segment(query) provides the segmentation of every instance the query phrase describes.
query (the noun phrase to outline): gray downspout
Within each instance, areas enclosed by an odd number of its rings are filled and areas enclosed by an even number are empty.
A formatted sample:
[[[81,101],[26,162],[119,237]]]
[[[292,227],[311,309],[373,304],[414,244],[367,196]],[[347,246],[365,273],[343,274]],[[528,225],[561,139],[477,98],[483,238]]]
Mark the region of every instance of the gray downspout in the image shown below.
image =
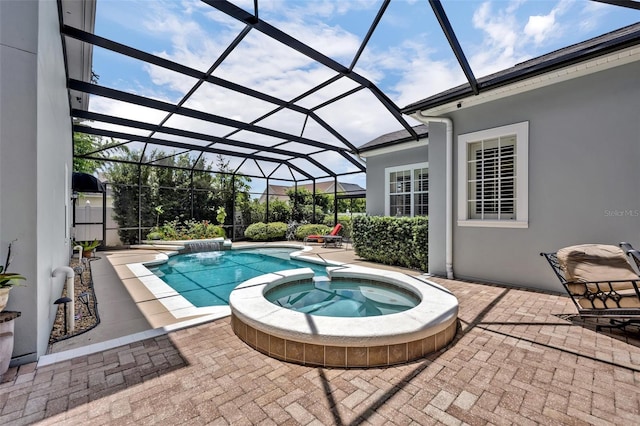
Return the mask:
[[[451,119],[444,117],[439,117],[423,116],[422,111],[418,111],[412,116],[419,121],[428,125],[431,122],[446,124],[446,179],[445,190],[446,194],[445,213],[445,262],[446,274],[448,279],[454,279],[453,264],[453,169],[453,123]]]

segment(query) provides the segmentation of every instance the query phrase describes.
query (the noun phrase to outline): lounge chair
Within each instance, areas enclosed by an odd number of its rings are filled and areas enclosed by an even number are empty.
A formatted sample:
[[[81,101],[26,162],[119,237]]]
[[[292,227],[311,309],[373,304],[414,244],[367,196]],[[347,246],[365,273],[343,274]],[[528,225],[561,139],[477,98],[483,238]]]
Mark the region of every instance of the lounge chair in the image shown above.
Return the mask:
[[[323,243],[322,247],[330,247],[328,246],[337,247],[341,247],[343,238],[341,235],[327,235],[323,236]]]
[[[634,271],[623,250],[615,246],[594,244],[586,244],[563,248],[556,253],[541,253],[547,260],[574,303],[581,317],[593,317],[610,318],[610,326],[598,325],[595,329],[599,330],[604,327],[622,328],[630,324],[640,324],[640,278]]]
[[[338,222],[332,230],[328,235],[310,235],[304,238],[304,243],[315,241],[316,242],[322,242],[324,247],[326,246],[328,239],[332,244],[336,244],[338,240],[341,246],[342,241],[342,237],[337,234],[342,230],[343,226]]]
[[[624,242],[622,242],[619,244],[621,248],[629,258],[630,262],[634,263],[636,267],[636,272],[640,272],[640,253],[639,251],[634,249],[630,243]]]

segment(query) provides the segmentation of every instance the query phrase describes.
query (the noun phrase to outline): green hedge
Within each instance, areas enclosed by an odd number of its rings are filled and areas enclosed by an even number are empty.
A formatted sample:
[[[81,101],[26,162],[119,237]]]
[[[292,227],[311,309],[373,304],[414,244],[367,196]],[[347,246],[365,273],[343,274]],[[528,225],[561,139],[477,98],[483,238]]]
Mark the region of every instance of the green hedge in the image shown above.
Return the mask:
[[[353,218],[353,247],[356,254],[364,259],[380,263],[418,269],[428,271],[428,217],[403,218],[374,216],[358,216]]]
[[[262,241],[285,240],[287,229],[287,224],[282,222],[273,222],[266,224],[262,222],[258,222],[250,225],[246,228],[244,235],[248,238],[255,241]]]

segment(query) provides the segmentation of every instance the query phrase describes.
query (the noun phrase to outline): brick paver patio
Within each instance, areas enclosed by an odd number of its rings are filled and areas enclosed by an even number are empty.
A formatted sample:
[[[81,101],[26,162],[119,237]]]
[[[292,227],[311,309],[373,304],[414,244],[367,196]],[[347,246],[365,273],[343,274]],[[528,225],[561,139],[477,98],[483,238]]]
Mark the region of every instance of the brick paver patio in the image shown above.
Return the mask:
[[[302,366],[274,360],[248,347],[233,334],[227,318],[103,352],[39,368],[32,364],[10,369],[0,385],[0,424],[213,424],[329,424],[342,425],[365,424],[545,424],[572,424],[625,425],[640,424],[640,334],[600,331],[563,315],[576,312],[568,298],[556,295],[435,278],[460,298],[460,327],[453,345],[420,361],[389,368],[361,369],[328,369]]]

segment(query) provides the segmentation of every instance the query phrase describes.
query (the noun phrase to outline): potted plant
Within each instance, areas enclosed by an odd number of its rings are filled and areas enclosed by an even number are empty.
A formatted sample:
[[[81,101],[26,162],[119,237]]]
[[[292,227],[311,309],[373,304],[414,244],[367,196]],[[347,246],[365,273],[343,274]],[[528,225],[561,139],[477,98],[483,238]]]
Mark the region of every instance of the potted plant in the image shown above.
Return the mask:
[[[17,286],[21,285],[19,280],[25,280],[25,277],[17,273],[11,273],[7,272],[11,259],[11,248],[13,241],[9,245],[6,260],[4,265],[0,265],[0,312],[2,312],[7,305],[9,296],[9,292],[13,286]]]
[[[92,253],[100,244],[100,242],[95,239],[91,242],[92,241],[78,241],[74,242],[74,246],[78,245],[82,247],[82,252],[83,257],[90,258],[92,254]]]

